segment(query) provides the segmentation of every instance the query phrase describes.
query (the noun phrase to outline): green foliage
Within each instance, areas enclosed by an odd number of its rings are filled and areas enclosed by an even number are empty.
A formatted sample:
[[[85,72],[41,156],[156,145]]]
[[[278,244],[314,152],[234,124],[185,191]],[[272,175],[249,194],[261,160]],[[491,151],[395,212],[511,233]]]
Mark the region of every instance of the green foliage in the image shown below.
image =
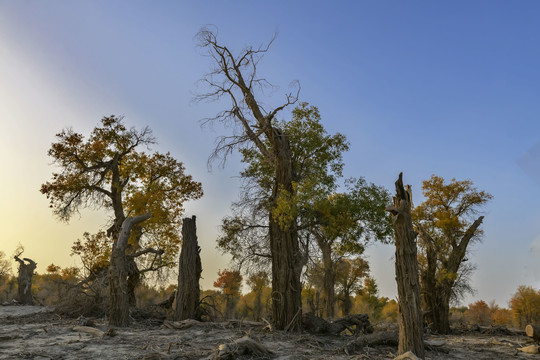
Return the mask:
[[[289,137],[295,176],[292,193],[278,187],[275,205],[271,209],[269,201],[275,185],[274,178],[274,166],[254,147],[245,147],[240,150],[247,168],[241,174],[245,182],[241,200],[234,205],[236,215],[223,220],[221,236],[218,240],[218,247],[233,256],[233,260],[244,265],[246,262],[266,264],[270,253],[267,243],[269,239],[266,226],[269,212],[284,230],[294,221],[298,222],[301,241],[306,249],[308,240],[312,233],[321,238],[342,255],[349,254],[361,254],[367,241],[375,240],[389,241],[392,229],[390,217],[385,213],[384,209],[391,199],[387,189],[368,183],[362,178],[345,180],[345,191],[338,192],[344,165],[342,155],[349,147],[346,137],[341,134],[329,135],[323,127],[318,109],[306,103],[302,103],[293,110],[291,119],[275,124]]]

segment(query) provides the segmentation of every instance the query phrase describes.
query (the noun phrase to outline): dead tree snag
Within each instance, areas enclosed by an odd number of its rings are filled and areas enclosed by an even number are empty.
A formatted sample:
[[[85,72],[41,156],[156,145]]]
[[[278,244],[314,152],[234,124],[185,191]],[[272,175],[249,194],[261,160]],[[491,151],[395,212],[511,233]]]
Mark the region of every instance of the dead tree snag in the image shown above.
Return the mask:
[[[398,288],[399,307],[398,308],[399,338],[398,353],[402,354],[411,351],[420,358],[424,358],[423,329],[420,292],[420,288],[418,276],[418,270],[416,240],[417,233],[413,229],[411,214],[411,206],[412,202],[410,186],[407,192],[403,185],[401,172],[395,184],[396,192],[394,203],[386,208],[392,215],[396,247],[395,258],[396,279]]]
[[[24,258],[21,260],[17,255],[13,258],[19,263],[18,276],[18,301],[23,304],[28,305],[34,305],[31,289],[32,283],[32,278],[37,265],[34,261],[28,258]]]

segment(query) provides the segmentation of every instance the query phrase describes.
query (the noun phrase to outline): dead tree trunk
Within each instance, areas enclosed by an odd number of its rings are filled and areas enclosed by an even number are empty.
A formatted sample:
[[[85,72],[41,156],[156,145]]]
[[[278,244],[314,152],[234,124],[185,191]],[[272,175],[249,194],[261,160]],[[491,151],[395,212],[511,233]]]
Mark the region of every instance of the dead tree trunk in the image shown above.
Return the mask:
[[[37,265],[34,261],[28,258],[24,258],[21,260],[17,255],[13,258],[19,263],[18,276],[17,280],[18,284],[18,301],[25,305],[34,305],[31,289],[32,285],[32,278]]]
[[[126,249],[130,233],[133,226],[150,218],[150,213],[133,217],[129,217],[124,220],[121,227],[117,242],[113,246],[109,270],[109,291],[110,295],[109,312],[108,316],[109,320],[109,325],[114,326],[125,326],[129,325],[129,292],[127,280],[128,272],[128,260],[126,256]]]
[[[200,292],[199,279],[201,278],[202,266],[200,255],[200,248],[198,244],[196,233],[196,217],[194,216],[191,218],[184,218],[182,229],[182,249],[180,255],[179,264],[178,288],[177,293],[174,320],[197,319],[200,317],[199,305],[200,299]]]
[[[402,172],[395,184],[396,192],[394,203],[386,208],[392,215],[396,246],[395,259],[396,279],[398,288],[399,308],[398,306],[399,340],[398,353],[402,354],[411,351],[420,358],[424,358],[423,329],[420,292],[418,274],[417,251],[415,238],[417,234],[413,229],[411,214],[411,207],[412,199],[410,193],[404,190],[402,178]]]

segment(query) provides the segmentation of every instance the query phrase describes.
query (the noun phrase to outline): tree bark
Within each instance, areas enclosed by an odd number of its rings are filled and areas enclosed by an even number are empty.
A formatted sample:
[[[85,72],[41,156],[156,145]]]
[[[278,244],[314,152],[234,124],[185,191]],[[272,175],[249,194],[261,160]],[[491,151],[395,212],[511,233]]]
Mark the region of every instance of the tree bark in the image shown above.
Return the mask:
[[[109,313],[109,325],[114,326],[125,326],[129,325],[129,294],[127,281],[128,271],[128,260],[126,256],[126,250],[127,244],[131,230],[134,225],[142,222],[150,218],[150,214],[145,214],[126,218],[122,224],[116,243],[113,246],[109,270],[109,290],[110,294]]]
[[[276,328],[282,330],[300,331],[302,315],[301,288],[300,276],[303,265],[303,258],[299,248],[297,224],[295,217],[287,227],[277,222],[271,210],[269,216],[269,230],[272,259],[272,304],[273,320]],[[272,139],[274,154],[275,182],[271,199],[272,208],[274,208],[280,195],[294,193],[293,184],[295,177],[292,161],[292,154],[287,136],[279,128],[272,128]]]
[[[327,300],[326,307],[326,316],[329,318],[333,318],[335,315],[335,294],[334,290],[335,280],[335,267],[331,257],[331,247],[329,243],[320,238],[317,238],[322,255],[322,261],[324,269],[324,279],[323,290]]]
[[[37,265],[34,261],[28,258],[24,258],[21,260],[18,256],[14,256],[14,259],[19,263],[18,276],[17,280],[18,284],[18,300],[21,304],[28,305],[34,305],[31,289],[32,285],[32,278]]]
[[[394,204],[386,208],[392,215],[392,219],[394,230],[396,251],[395,256],[395,265],[399,304],[398,309],[399,337],[398,353],[402,354],[411,351],[420,358],[424,358],[423,328],[418,270],[416,239],[416,233],[413,229],[411,214],[411,204],[412,200],[409,192],[406,192],[403,186],[402,172],[395,184],[396,192],[394,199]]]
[[[200,254],[196,232],[196,217],[194,216],[191,218],[184,218],[182,228],[182,249],[180,254],[179,263],[178,289],[177,293],[174,320],[196,319],[200,319],[199,302],[200,304],[200,290],[199,281],[201,277],[202,269]]]

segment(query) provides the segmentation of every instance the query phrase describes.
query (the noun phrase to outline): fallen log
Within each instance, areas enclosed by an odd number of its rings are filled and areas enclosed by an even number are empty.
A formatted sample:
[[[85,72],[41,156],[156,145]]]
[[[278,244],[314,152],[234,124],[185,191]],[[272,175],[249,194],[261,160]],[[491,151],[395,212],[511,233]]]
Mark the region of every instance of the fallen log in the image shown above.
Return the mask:
[[[163,326],[167,328],[172,329],[184,330],[190,328],[194,326],[201,326],[205,324],[205,323],[192,319],[185,319],[187,320],[177,321],[172,321],[166,320],[163,322]]]
[[[373,332],[373,328],[369,321],[369,318],[367,314],[355,314],[346,316],[333,321],[329,322],[311,313],[307,313],[302,315],[302,326],[305,331],[314,334],[321,334],[338,335],[345,330],[348,329],[352,334],[357,335],[361,333],[368,334]]]
[[[361,351],[364,347],[387,346],[397,347],[399,342],[399,335],[397,331],[379,331],[374,333],[362,335],[351,341],[342,350],[349,356],[357,351]],[[429,349],[438,351],[439,352],[448,352],[443,347],[446,343],[441,340],[424,340],[424,346]]]
[[[376,332],[374,333],[360,336],[354,340],[349,342],[343,349],[345,353],[349,356],[355,352],[361,350],[367,346],[373,347],[374,346],[393,346],[397,347],[399,340],[399,334],[396,332]]]
[[[215,352],[212,358],[214,360],[236,359],[238,356],[245,355],[251,355],[251,358],[256,357],[261,357],[271,355],[273,355],[273,352],[263,345],[257,342],[247,335],[230,343],[221,344]]]
[[[102,337],[106,334],[104,332],[98,329],[92,327],[86,326],[74,326],[73,329],[73,331],[83,332],[86,333],[94,335],[95,336]]]
[[[535,341],[540,342],[540,326],[535,325],[531,324],[528,324],[525,328],[525,332],[527,336],[533,338]]]

